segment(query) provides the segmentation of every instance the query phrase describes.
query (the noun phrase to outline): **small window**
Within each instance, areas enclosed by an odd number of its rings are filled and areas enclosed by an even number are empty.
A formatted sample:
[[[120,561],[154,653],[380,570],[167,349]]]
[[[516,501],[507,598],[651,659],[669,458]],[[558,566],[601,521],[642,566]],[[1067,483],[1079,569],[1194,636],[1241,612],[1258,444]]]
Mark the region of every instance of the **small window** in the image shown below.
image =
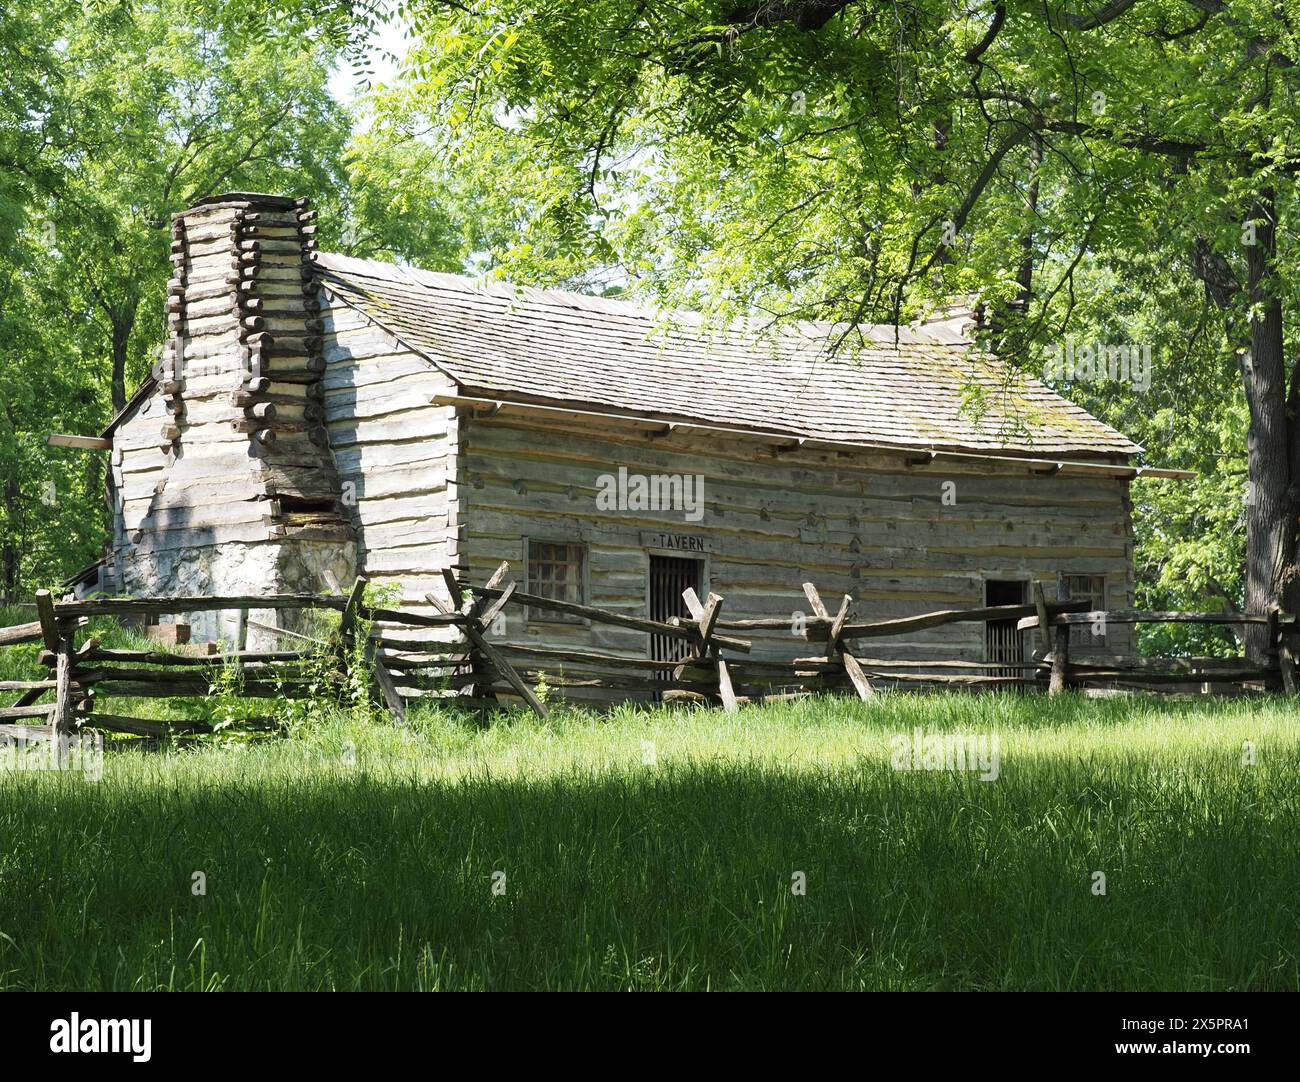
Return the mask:
[[[1081,575],[1067,575],[1065,580],[1069,600],[1088,600],[1091,611],[1104,611],[1106,607],[1105,600],[1105,576]],[[1077,624],[1071,626],[1071,645],[1101,647],[1106,645],[1106,634],[1093,634],[1093,624]]]
[[[576,604],[586,604],[586,548],[582,544],[529,539],[528,543],[527,562],[528,592],[541,597]],[[529,621],[564,622],[580,622],[581,617],[544,609],[530,608],[528,614]]]

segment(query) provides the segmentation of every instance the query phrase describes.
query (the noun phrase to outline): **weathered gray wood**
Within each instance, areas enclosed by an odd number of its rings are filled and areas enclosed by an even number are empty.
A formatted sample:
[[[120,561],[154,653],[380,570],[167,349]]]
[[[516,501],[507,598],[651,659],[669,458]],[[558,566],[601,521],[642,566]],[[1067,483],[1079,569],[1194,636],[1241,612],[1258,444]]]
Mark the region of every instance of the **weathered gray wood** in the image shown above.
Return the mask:
[[[40,626],[45,648],[51,651],[57,651],[60,639],[52,596],[48,590],[40,589],[35,592],[35,599]],[[70,612],[63,615],[75,615]]]
[[[523,688],[523,681],[511,667],[508,674],[500,665],[509,667],[509,662],[499,657],[501,665],[491,664],[492,652],[487,646],[483,626],[477,616],[491,596],[508,598],[514,594],[513,582],[508,589],[497,592],[494,585],[489,588],[493,593],[467,594],[451,566],[443,566],[441,573],[453,608],[462,618],[461,629],[472,646],[459,662],[471,665],[474,680],[472,694],[474,698],[482,700],[495,700],[496,696],[492,687],[491,674],[494,670],[513,687],[516,683]],[[508,562],[502,562],[490,578],[489,583],[499,583],[508,571]],[[530,707],[544,716],[538,709],[540,701],[528,690],[524,696]]]
[[[269,594],[263,596],[249,595],[227,596],[144,597],[128,599],[114,598],[54,603],[54,612],[58,617],[106,615],[128,615],[148,613],[172,614],[242,608],[273,610],[286,609],[332,608],[342,610],[347,600],[337,595],[321,594]]]
[[[158,737],[173,735],[210,733],[213,727],[201,721],[186,719],[146,719],[95,712],[85,720],[85,727],[148,737]],[[273,731],[280,727],[279,721],[272,717],[252,717],[237,720],[235,727],[242,730]]]
[[[1063,693],[1066,687],[1069,667],[1069,628],[1058,624],[1053,630],[1052,661],[1049,682],[1049,695],[1053,696]],[[1064,574],[1058,574],[1058,583],[1057,588],[1058,602],[1064,602],[1069,598]]]
[[[1289,643],[1284,640],[1278,644],[1277,655],[1278,666],[1284,691],[1289,695],[1293,695],[1300,691],[1300,674],[1297,670],[1297,659]]]
[[[78,655],[79,661],[94,662],[98,661],[144,665],[155,665],[197,667],[218,667],[230,663],[249,664],[309,661],[313,655],[308,651],[238,651],[206,655],[108,649],[94,649]]]
[[[536,696],[509,662],[482,635],[475,621],[469,621],[464,626],[465,633],[487,661],[528,705],[538,716],[544,719],[550,715],[547,709]]]
[[[372,630],[371,636],[382,648],[391,652],[400,652],[431,655],[431,656],[456,654],[460,647],[459,642],[444,640],[408,639],[393,637],[388,628]]]
[[[738,703],[726,661],[721,656],[716,656],[719,691],[725,713],[735,713],[738,709]]]
[[[985,622],[1031,616],[1034,624],[1027,624],[1023,619],[1018,629],[1037,625],[1037,611],[1034,605],[997,606],[968,609],[940,610],[916,616],[865,624],[848,624],[843,630],[843,637],[849,639],[898,635],[959,622]],[[1086,613],[1088,601],[1063,601],[1050,607],[1057,613]]]
[[[720,614],[723,599],[711,591],[706,602],[701,604],[694,590],[688,587],[683,593],[683,598],[696,623],[696,633],[689,651],[674,670],[674,676],[679,678],[687,668],[697,664],[711,653],[713,646],[712,639],[716,622]]]
[[[1048,627],[1049,615],[1046,601],[1041,581],[1035,580],[1034,585],[1034,602],[1042,647],[1045,652],[1050,652],[1052,644],[1051,637]]]
[[[1045,661],[1016,663],[992,663],[984,661],[956,661],[939,659],[927,660],[870,658],[854,655],[862,666],[873,671],[893,669],[925,669],[986,670],[991,667],[1002,668],[1018,668],[1028,671],[1044,666]],[[838,660],[822,656],[795,658],[789,664],[795,667],[823,667],[831,668],[838,664]],[[742,664],[751,665],[755,663],[747,660]],[[1050,668],[1050,660],[1046,664]]]
[[[427,600],[444,615],[450,615],[456,611],[450,602],[434,594],[431,593],[426,595]]]
[[[359,613],[365,589],[368,583],[367,577],[358,576],[344,605],[343,611],[338,630],[340,637],[346,638],[352,636]]]
[[[640,691],[652,694],[671,689],[684,689],[698,692],[716,700],[718,684],[716,673],[705,680],[661,680],[642,675],[630,674],[619,675],[600,673],[595,675],[526,668],[515,670],[527,682],[536,682],[544,672],[547,683],[553,687],[568,688],[592,688],[612,690]],[[502,686],[503,681],[497,681],[496,686]]]
[[[198,721],[143,719],[121,715],[94,713],[86,721],[85,727],[148,737],[161,737],[174,733],[208,733],[212,731],[211,726]]]
[[[0,628],[0,647],[23,644],[43,640],[43,628],[40,621],[30,623]]]
[[[1210,670],[1200,673],[1184,673],[1122,669],[1114,670],[1098,669],[1080,670],[1072,661],[1069,666],[1069,678],[1075,682],[1088,681],[1121,681],[1133,686],[1143,685],[1160,686],[1172,684],[1232,683],[1278,680],[1277,670],[1264,671],[1251,667],[1235,670]]]
[[[306,642],[322,648],[328,647],[328,643],[294,631],[269,624],[248,617],[244,622],[245,626],[267,632],[276,637]]]
[[[1261,675],[1270,672],[1270,667],[1241,656],[1227,657],[1144,657],[1125,655],[1103,654],[1089,652],[1079,657],[1072,657],[1070,661],[1071,670],[1085,672],[1093,669],[1127,671],[1136,673],[1151,672],[1183,673],[1189,677],[1204,672],[1227,671],[1253,671]],[[1050,668],[1052,658],[1050,653],[1031,664],[1043,668]]]
[[[59,636],[56,648],[56,667],[55,671],[56,689],[54,706],[51,715],[51,722],[57,735],[61,736],[71,732],[73,728],[74,697],[72,684],[74,676],[74,644],[70,636]]]
[[[388,710],[399,723],[407,724],[407,715],[405,705],[392,677],[385,666],[384,660],[380,657],[375,640],[367,638],[364,648],[366,657],[373,674],[381,699]]]
[[[1167,623],[1244,624],[1267,624],[1270,618],[1268,613],[1247,613],[1117,610],[1090,610],[1064,613],[1052,617],[1050,622],[1053,627],[1087,625],[1100,618],[1107,624]],[[1295,615],[1286,613],[1277,613],[1278,625],[1290,625],[1295,623]],[[1018,629],[1037,625],[1036,615],[1030,625],[1023,620],[1018,623]]]
[[[100,684],[106,681],[121,681],[125,680],[201,687],[206,683],[215,684],[223,672],[236,671],[243,677],[261,681],[284,678],[294,682],[313,672],[313,663],[309,660],[272,663],[237,664],[233,663],[217,664],[215,655],[207,660],[214,663],[204,667],[152,668],[127,667],[122,665],[77,666],[75,680],[87,686]]]
[[[495,643],[498,650],[508,654],[516,654],[527,658],[552,659],[562,663],[566,662],[576,665],[587,664],[606,665],[612,668],[631,668],[658,671],[667,671],[677,668],[680,664],[678,660],[663,661],[642,657],[626,657],[611,653],[554,647],[542,647],[505,642]]]
[[[206,697],[211,693],[213,685],[209,680],[178,676],[171,681],[129,680],[104,677],[95,681],[97,695],[104,697],[161,698],[183,698]],[[315,680],[284,680],[268,682],[246,680],[240,689],[241,696],[252,698],[292,698],[307,697],[315,683]]]
[[[857,658],[847,650],[842,650],[841,655],[845,670],[860,698],[866,700],[874,698],[875,692]]]
[[[463,624],[464,618],[460,613],[442,614],[429,614],[417,613],[405,610],[395,610],[383,608],[370,609],[366,608],[366,615],[372,622],[417,627],[446,628]]]
[[[792,617],[761,617],[760,618],[720,619],[716,625],[719,630],[748,631],[772,630],[777,631],[788,631],[794,622]],[[807,629],[823,632],[830,628],[830,618],[813,615],[803,617],[803,626]]]
[[[51,434],[46,439],[47,444],[51,446],[90,450],[112,450],[112,439],[71,435]]]
[[[827,633],[828,653],[833,649],[844,653],[844,648],[841,641],[844,629],[846,625],[852,603],[852,597],[846,594],[842,599],[841,605]]]
[[[510,600],[516,588],[516,584],[512,582],[505,586],[499,597],[489,605],[478,619],[483,626],[490,630],[492,623]],[[486,604],[489,599],[483,598],[479,600],[479,604]]]
[[[816,617],[825,624],[826,630],[829,631],[832,619],[821,598],[818,590],[812,582],[804,582],[801,587],[811,606]]]
[[[597,622],[688,640],[693,638],[692,632],[681,626],[653,621],[647,618],[631,616],[581,604],[558,601],[517,590],[513,595],[516,603],[524,606],[575,615]],[[712,639],[717,645],[747,653],[752,646],[749,642],[715,635]],[[473,594],[494,597],[499,596],[500,591],[471,587]]]
[[[495,590],[500,588],[501,584],[505,577],[509,572],[510,565],[508,561],[502,561],[484,585],[487,590]]]
[[[1041,686],[1032,680],[1019,677],[1008,677],[949,675],[934,675],[894,673],[882,678],[894,683],[932,684],[937,687],[948,686],[962,687],[967,686],[1001,686],[1010,687],[1014,686],[1027,687]]]
[[[682,594],[683,600],[692,619],[698,624],[705,616],[705,609],[694,589],[688,587]]]
[[[0,718],[48,717],[54,709],[54,704],[35,704],[31,705],[8,707],[0,707]]]
[[[453,606],[458,612],[463,613],[469,610],[471,602],[463,597],[463,589],[453,570],[449,567],[442,567],[441,572]],[[500,595],[495,592],[490,593],[486,591],[480,596],[475,592],[476,596],[495,597]]]
[[[15,707],[21,707],[34,704],[44,693],[44,691],[32,689],[23,692],[11,705]],[[53,659],[51,657],[51,664]]]
[[[49,741],[55,739],[52,727],[47,724],[0,724],[0,737],[6,737],[12,740],[19,740],[28,742],[39,741]]]
[[[859,697],[865,701],[874,697],[875,692],[862,667],[843,641],[845,628],[852,603],[852,596],[845,594],[835,618],[830,618],[829,613],[814,583],[804,582],[802,588],[816,616],[823,622],[829,620],[826,630],[828,656],[838,656],[846,674]]]
[[[404,700],[415,697],[414,692],[447,690],[462,694],[466,688],[473,688],[483,683],[485,678],[470,673],[446,674],[400,671],[394,675],[394,686]]]

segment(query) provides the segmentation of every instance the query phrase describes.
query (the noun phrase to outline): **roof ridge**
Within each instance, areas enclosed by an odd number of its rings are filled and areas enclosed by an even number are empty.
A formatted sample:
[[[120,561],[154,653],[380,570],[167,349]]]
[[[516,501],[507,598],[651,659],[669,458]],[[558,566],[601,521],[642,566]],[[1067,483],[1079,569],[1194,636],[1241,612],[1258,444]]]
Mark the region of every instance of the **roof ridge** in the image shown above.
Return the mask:
[[[821,339],[855,328],[876,344],[892,345],[896,335],[908,344],[971,345],[969,337],[959,337],[940,328],[973,317],[966,304],[950,304],[915,324],[877,324],[822,320],[797,320],[784,323],[775,317],[766,321],[758,317],[737,317],[728,324],[712,324],[705,313],[685,308],[656,309],[624,297],[602,296],[563,289],[513,284],[509,282],[442,271],[430,271],[416,266],[322,251],[317,254],[316,265],[326,271],[372,277],[380,281],[450,289],[513,300],[531,301],[579,311],[592,311],[649,320],[661,324],[677,324],[721,331],[741,330],[754,338],[768,337],[763,329],[755,331],[755,325],[766,324],[784,335],[797,331],[808,338]]]

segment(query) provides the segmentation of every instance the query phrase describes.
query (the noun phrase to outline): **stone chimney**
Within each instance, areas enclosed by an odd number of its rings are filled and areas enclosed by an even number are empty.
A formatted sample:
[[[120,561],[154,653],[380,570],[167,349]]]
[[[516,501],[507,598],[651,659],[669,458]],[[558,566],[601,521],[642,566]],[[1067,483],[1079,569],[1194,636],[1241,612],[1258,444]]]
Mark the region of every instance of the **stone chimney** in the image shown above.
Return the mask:
[[[251,193],[232,193],[204,199],[172,220],[173,274],[166,297],[170,336],[154,374],[156,394],[140,413],[156,412],[163,467],[146,518],[132,534],[125,587],[138,594],[314,592],[348,587],[355,572],[356,540],[345,508],[324,422],[320,304],[313,271],[315,217],[306,200]]]

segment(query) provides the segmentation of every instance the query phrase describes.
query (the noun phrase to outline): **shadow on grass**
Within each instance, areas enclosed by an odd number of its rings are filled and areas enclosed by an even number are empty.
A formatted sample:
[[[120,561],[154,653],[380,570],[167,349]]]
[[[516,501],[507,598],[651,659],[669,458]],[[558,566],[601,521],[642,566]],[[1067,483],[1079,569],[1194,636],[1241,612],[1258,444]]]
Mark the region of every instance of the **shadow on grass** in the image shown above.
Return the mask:
[[[1141,761],[1084,765],[1045,761],[988,785],[961,774],[896,773],[875,761],[856,769],[801,773],[737,764],[673,765],[618,774],[572,774],[531,781],[474,778],[448,783],[336,769],[260,776],[253,770],[188,781],[156,771],[142,782],[90,785],[71,778],[12,778],[0,787],[0,830],[9,841],[0,857],[0,988],[770,988],[1288,988],[1298,986],[1296,881],[1300,878],[1300,837],[1291,782],[1300,763],[1294,754],[1250,775],[1209,762],[1186,777],[1151,772]],[[1093,872],[1105,871],[1107,894],[1093,894]]]

